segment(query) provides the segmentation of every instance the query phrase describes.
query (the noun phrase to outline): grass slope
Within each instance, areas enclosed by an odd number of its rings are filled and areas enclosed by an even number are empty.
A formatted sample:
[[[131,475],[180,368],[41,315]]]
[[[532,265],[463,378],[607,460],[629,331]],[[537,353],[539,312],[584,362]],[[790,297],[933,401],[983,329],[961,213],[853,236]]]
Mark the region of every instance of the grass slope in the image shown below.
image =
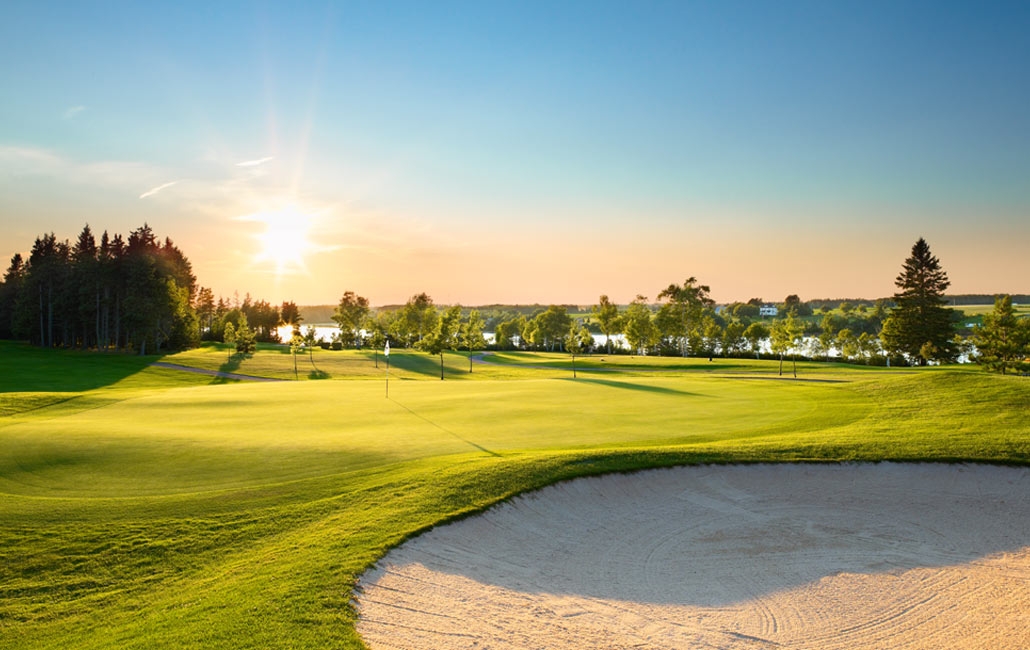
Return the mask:
[[[357,576],[390,547],[428,527],[473,512],[523,491],[575,476],[684,463],[869,460],[966,460],[1024,464],[1030,462],[1030,439],[1025,414],[1030,406],[1030,381],[962,368],[905,371],[801,363],[801,381],[779,379],[774,362],[623,358],[577,360],[579,379],[573,381],[564,355],[500,355],[468,374],[467,357],[445,354],[449,381],[439,382],[438,358],[398,351],[392,355],[390,398],[385,398],[384,373],[365,352],[315,352],[313,360],[325,378],[365,381],[294,381],[269,384],[238,382],[146,366],[150,359],[38,350],[0,342],[0,507],[0,648],[297,647],[363,647],[353,630],[352,587]],[[292,357],[269,349],[235,363],[234,372],[292,378]],[[198,367],[223,368],[224,350],[205,348],[162,359]]]

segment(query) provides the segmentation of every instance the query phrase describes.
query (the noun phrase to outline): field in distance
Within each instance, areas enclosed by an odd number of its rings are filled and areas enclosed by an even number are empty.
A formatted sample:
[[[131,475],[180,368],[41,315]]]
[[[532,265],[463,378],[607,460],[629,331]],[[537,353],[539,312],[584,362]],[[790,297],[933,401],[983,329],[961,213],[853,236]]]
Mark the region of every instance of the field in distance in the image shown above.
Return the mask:
[[[716,462],[931,460],[1030,464],[1030,439],[1024,413],[1030,403],[1030,380],[984,373],[974,367],[879,369],[819,363],[799,363],[799,380],[778,377],[775,361],[621,357],[579,357],[574,380],[568,355],[503,353],[470,366],[467,355],[445,354],[446,381],[439,381],[439,357],[396,349],[391,355],[389,399],[385,394],[385,359],[374,351],[315,352],[294,359],[280,348],[266,348],[249,358],[232,360],[215,345],[159,359],[43,350],[0,342],[0,647],[361,647],[350,602],[355,578],[390,547],[428,527],[477,511],[515,494],[575,476],[677,464]],[[299,381],[252,383],[151,366],[155,360],[193,367]]]

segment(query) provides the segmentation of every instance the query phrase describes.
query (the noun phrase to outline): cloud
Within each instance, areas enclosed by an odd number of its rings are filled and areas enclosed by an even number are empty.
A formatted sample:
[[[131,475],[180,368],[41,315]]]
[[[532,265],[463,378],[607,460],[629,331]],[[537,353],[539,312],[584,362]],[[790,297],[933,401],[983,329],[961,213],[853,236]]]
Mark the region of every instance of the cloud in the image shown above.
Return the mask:
[[[65,166],[65,161],[59,156],[48,150],[39,148],[10,146],[0,146],[0,165],[10,164],[14,168],[24,171],[30,171],[51,170]]]
[[[171,181],[155,187],[141,194],[139,198],[143,199],[153,195],[169,187],[176,185],[180,181]]]
[[[86,107],[82,105],[77,105],[68,108],[63,114],[63,118],[61,119],[67,120],[72,119],[80,113],[86,110]]]
[[[274,159],[274,156],[269,156],[258,159],[245,161],[237,163],[236,166],[241,167],[252,167],[261,165],[271,161]]]

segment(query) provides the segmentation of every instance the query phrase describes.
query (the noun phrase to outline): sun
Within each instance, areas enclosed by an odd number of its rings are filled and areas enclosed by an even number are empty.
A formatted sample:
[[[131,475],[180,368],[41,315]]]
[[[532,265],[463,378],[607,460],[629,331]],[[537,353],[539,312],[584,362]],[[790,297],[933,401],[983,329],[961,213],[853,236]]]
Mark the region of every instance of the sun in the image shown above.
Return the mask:
[[[305,260],[308,255],[316,250],[316,246],[308,239],[313,220],[313,215],[298,209],[293,205],[277,210],[257,213],[243,218],[243,220],[257,223],[262,230],[252,235],[260,247],[254,259],[256,264],[271,263],[274,267],[276,275],[283,275],[293,273],[303,273],[307,271]]]

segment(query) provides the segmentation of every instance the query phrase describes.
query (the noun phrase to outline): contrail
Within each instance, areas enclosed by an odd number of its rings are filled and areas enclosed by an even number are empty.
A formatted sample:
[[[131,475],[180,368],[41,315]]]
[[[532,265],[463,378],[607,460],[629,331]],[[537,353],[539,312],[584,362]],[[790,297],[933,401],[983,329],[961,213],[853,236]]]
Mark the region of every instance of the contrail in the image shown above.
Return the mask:
[[[180,181],[173,181],[158,186],[151,189],[147,191],[140,195],[140,199],[146,198],[155,194],[162,190],[177,184]]]
[[[257,166],[269,162],[275,158],[272,156],[269,156],[258,159],[245,161],[236,164],[236,166],[243,167],[248,167]]]

